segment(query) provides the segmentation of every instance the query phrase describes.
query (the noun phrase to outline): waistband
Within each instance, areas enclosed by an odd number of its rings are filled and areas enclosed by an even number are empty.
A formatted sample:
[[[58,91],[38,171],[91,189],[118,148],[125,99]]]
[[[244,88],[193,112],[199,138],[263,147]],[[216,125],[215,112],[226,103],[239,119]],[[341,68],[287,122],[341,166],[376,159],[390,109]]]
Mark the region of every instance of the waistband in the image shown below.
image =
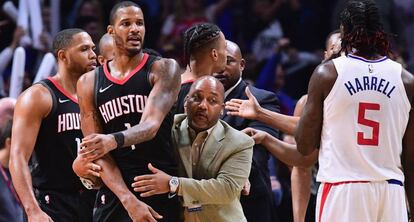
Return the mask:
[[[333,186],[341,185],[345,184],[356,183],[369,183],[374,181],[341,181],[343,182],[327,183],[324,184],[331,184]],[[385,181],[389,184],[393,184],[396,185],[403,186],[403,183],[401,181],[394,179],[390,179]]]

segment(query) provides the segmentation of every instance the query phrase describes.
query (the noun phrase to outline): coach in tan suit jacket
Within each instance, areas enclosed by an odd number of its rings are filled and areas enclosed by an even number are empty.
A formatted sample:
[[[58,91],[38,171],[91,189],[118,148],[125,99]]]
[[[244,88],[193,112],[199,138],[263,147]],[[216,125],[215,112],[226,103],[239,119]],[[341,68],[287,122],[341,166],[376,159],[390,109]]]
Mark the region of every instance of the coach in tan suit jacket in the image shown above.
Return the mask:
[[[149,196],[162,193],[173,192],[182,198],[184,208],[184,217],[186,222],[241,222],[246,221],[239,199],[242,188],[249,176],[252,158],[252,149],[254,142],[250,137],[243,133],[234,129],[223,121],[219,120],[220,114],[223,110],[224,90],[220,82],[213,77],[208,76],[196,80],[191,88],[186,101],[187,114],[176,115],[172,132],[174,144],[177,151],[180,178],[176,178],[166,174],[149,164],[149,169],[155,174],[136,177],[133,186],[135,191],[142,192],[141,196]],[[169,184],[177,182],[176,186]]]

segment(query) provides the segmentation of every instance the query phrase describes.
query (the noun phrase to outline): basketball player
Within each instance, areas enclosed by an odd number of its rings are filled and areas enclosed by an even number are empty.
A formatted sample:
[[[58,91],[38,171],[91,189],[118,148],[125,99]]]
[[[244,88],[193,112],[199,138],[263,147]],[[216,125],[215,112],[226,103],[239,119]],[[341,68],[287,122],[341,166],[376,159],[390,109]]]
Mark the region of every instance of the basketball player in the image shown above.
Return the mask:
[[[113,47],[114,49],[114,43],[112,37],[107,33],[105,33],[101,38],[98,46],[99,54],[97,57],[97,59],[100,64],[101,65],[105,64],[107,61],[112,60],[114,56],[114,52]]]
[[[58,33],[53,42],[53,49],[58,62],[58,73],[53,77],[43,80],[27,89],[18,99],[15,108],[10,159],[10,170],[15,188],[26,212],[29,221],[68,221],[92,221],[92,206],[87,206],[87,201],[84,197],[85,193],[79,180],[72,170],[71,166],[77,154],[82,137],[82,133],[80,129],[79,112],[76,93],[76,82],[83,73],[95,69],[96,65],[96,56],[93,50],[95,46],[90,37],[86,32],[80,29],[67,29]],[[31,161],[30,171],[28,165],[29,157]]]
[[[407,213],[403,183],[405,174],[405,183],[411,212],[413,212],[414,196],[414,163],[414,137],[413,112],[410,112],[414,97],[414,77],[397,63],[389,59],[389,41],[383,31],[377,6],[373,0],[351,0],[341,14],[342,43],[341,48],[345,55],[322,64],[314,71],[309,84],[308,97],[297,131],[296,138],[298,150],[305,156],[319,147],[319,170],[317,178],[322,184],[319,188],[316,213],[318,221],[407,221]]]
[[[170,199],[165,195],[160,195],[149,198],[140,198],[142,202],[128,189],[133,182],[134,176],[151,173],[146,166],[150,162],[170,174],[176,175],[177,167],[171,142],[172,116],[169,112],[177,97],[180,81],[178,64],[174,60],[155,57],[142,52],[143,41],[145,36],[144,17],[141,8],[133,2],[125,1],[115,5],[111,11],[108,32],[114,40],[114,59],[106,63],[95,71],[86,74],[78,81],[79,100],[81,115],[82,130],[85,136],[81,146],[86,147],[79,152],[88,159],[94,160],[111,151],[112,152],[95,162],[102,167],[100,175],[106,186],[100,189],[97,196],[96,210],[94,216],[94,221],[132,221],[154,221],[161,218],[160,213],[163,217],[163,221],[179,221],[180,207],[177,197]],[[74,164],[74,168],[85,168]],[[77,172],[79,176],[91,176],[82,174]]]
[[[227,62],[226,51],[226,42],[224,34],[221,31],[218,26],[210,23],[201,23],[192,26],[184,32],[184,49],[186,58],[189,62],[184,73],[181,76],[181,86],[174,112],[176,114],[184,113],[184,101],[189,91],[194,80],[206,75],[211,75],[214,73],[223,73]]]

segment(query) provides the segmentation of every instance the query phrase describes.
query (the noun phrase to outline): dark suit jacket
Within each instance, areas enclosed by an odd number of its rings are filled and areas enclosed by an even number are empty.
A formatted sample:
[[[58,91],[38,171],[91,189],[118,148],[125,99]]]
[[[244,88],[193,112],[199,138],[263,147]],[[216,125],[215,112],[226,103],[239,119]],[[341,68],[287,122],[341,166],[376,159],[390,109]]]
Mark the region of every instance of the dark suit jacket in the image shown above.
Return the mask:
[[[250,222],[260,221],[261,222],[272,222],[276,221],[275,214],[276,208],[273,201],[268,166],[269,152],[263,147],[259,145],[255,145],[254,148],[251,172],[249,178],[251,185],[250,195],[246,196],[241,196],[241,201],[246,218]],[[275,137],[278,137],[278,131],[270,127],[265,124],[255,120],[250,120],[225,114],[220,118],[236,129],[241,130],[249,127],[265,131]],[[275,112],[279,112],[279,103],[276,94],[250,86],[249,86],[252,93],[256,98],[261,106],[266,109],[271,110]],[[245,93],[245,88],[247,87],[247,83],[242,80],[225,99],[226,102],[233,98],[240,99],[248,99]]]

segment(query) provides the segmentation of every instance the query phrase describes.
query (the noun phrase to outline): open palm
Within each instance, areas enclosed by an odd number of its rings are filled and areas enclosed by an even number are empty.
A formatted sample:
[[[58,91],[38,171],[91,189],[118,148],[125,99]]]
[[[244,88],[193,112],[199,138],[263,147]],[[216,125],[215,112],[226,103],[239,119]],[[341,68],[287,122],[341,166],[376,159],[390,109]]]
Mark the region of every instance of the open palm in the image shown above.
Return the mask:
[[[227,114],[229,115],[238,116],[243,118],[252,119],[257,119],[258,114],[259,110],[261,107],[258,102],[256,98],[254,97],[250,91],[249,86],[248,88],[247,86],[245,91],[248,98],[248,100],[234,99],[229,100],[231,101],[226,102],[225,107],[228,110]]]

